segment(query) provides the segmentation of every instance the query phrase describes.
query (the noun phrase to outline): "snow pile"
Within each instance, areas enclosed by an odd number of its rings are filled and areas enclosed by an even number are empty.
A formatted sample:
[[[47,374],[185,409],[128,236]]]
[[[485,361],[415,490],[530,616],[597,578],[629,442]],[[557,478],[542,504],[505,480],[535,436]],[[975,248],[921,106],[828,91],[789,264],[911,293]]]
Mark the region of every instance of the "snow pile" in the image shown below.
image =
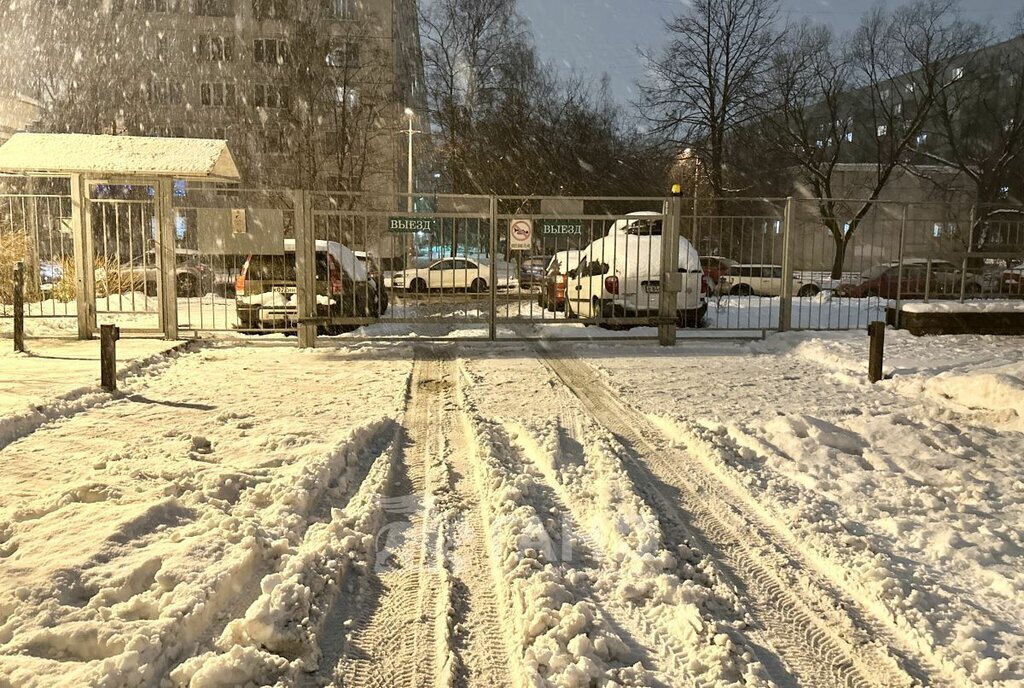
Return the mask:
[[[267,683],[288,675],[293,679],[299,672],[316,670],[320,657],[319,633],[327,611],[351,565],[365,565],[372,557],[375,535],[382,523],[381,496],[386,493],[394,467],[395,446],[391,445],[375,461],[356,495],[344,509],[332,509],[329,521],[312,525],[300,543],[283,556],[281,570],[264,577],[260,584],[261,593],[242,617],[228,624],[217,643],[222,652],[198,655],[180,666],[169,676],[175,685],[199,688]],[[314,492],[333,482],[342,474],[335,470],[330,476],[313,470],[296,487],[296,494],[309,487]]]
[[[0,683],[25,686],[74,685],[158,685],[180,666],[193,685],[240,685],[242,673],[260,685],[297,664],[249,643],[224,648],[224,657],[197,665],[188,659],[210,652],[230,621],[241,619],[246,638],[266,636],[271,644],[300,646],[305,632],[313,634],[330,591],[328,579],[346,566],[353,543],[346,530],[370,529],[372,510],[361,501],[339,524],[330,506],[340,507],[359,488],[375,457],[394,440],[395,423],[380,416],[396,416],[403,405],[408,361],[373,361],[344,352],[318,351],[306,353],[263,347],[256,349],[205,349],[170,362],[164,374],[127,379],[124,394],[23,436],[3,449],[6,475],[17,476],[0,500]],[[260,607],[261,578],[267,593],[298,602],[307,588],[308,609],[303,602],[279,614],[273,603]],[[254,384],[277,394],[254,393]]]
[[[966,373],[949,372],[941,374],[924,382],[924,391],[932,400],[969,415],[983,414],[989,422],[1001,428],[1024,433],[1024,364],[1015,364],[1010,366]]]
[[[905,302],[901,304],[901,311],[909,313],[925,314],[962,313],[1024,313],[1024,300],[996,300],[973,300],[962,303],[956,301]]]
[[[518,501],[535,505],[548,530],[560,535],[561,542],[545,543],[569,582],[588,581],[584,587],[598,604],[600,622],[630,635],[633,643],[666,648],[658,657],[645,657],[653,684],[666,680],[700,686],[763,685],[767,680],[749,648],[744,647],[737,631],[746,628],[746,617],[734,592],[720,580],[712,561],[687,543],[668,548],[659,518],[640,495],[624,464],[623,448],[610,433],[585,415],[578,400],[556,390],[557,383],[539,361],[517,359],[514,371],[503,360],[463,362],[468,406],[493,419],[514,409],[517,421],[475,421],[481,442],[491,451],[490,463],[501,463],[514,479]],[[514,398],[530,398],[530,405],[519,406]],[[635,662],[636,656],[619,657],[619,662]]]
[[[603,624],[593,603],[576,600],[571,588],[585,581],[566,579],[555,562],[555,547],[541,517],[528,501],[532,487],[528,478],[520,471],[498,427],[476,415],[467,422],[467,433],[475,437],[475,477],[485,505],[485,523],[503,574],[501,585],[514,627],[509,646],[518,650],[517,684],[532,686],[650,685],[649,678],[641,666],[627,666],[629,651],[622,639]]]

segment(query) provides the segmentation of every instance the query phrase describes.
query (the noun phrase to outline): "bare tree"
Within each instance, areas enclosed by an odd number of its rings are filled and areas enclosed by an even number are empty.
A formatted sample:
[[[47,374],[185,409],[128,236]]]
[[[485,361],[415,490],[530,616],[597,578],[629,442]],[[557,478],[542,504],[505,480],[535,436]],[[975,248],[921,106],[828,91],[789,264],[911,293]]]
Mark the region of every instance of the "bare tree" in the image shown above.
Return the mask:
[[[919,0],[890,12],[880,5],[868,12],[845,45],[839,45],[829,30],[807,24],[793,28],[773,56],[768,88],[760,104],[761,117],[753,130],[797,176],[812,193],[819,219],[834,240],[833,279],[840,279],[848,249],[863,222],[897,171],[909,160],[925,131],[934,109],[956,83],[953,76],[958,65],[979,46],[983,32],[978,25],[961,19],[954,0]],[[867,163],[871,171],[865,174],[860,189],[843,188],[842,195],[856,195],[856,199],[837,199],[834,176],[843,162]]]
[[[421,14],[421,29],[427,86],[432,119],[440,139],[439,143],[453,190],[464,193],[479,190],[473,179],[468,145],[474,138],[479,118],[493,100],[499,85],[499,75],[506,72],[507,63],[514,58],[524,35],[523,22],[517,13],[515,0],[435,0]]]
[[[694,148],[699,155],[713,194],[720,197],[728,193],[725,170],[729,157],[728,147],[731,135],[754,120],[758,113],[753,103],[761,96],[774,47],[780,38],[776,29],[779,0],[694,0],[690,10],[666,24],[672,39],[659,55],[645,54],[651,78],[641,86],[642,97],[639,105],[644,116],[673,141]]]

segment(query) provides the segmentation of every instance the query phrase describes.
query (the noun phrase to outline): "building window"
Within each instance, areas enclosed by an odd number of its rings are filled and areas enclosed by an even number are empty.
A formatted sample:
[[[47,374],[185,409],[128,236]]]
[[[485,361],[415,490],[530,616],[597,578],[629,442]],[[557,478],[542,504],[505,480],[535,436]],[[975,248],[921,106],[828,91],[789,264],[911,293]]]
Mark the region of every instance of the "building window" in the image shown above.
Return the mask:
[[[200,36],[197,40],[195,52],[200,60],[218,62],[232,61],[234,58],[234,43],[233,38],[221,36]]]
[[[168,80],[151,79],[148,85],[148,102],[156,104],[180,104],[182,101],[183,87],[181,84],[172,82]]]
[[[321,0],[324,4],[324,9],[329,13],[340,19],[351,19],[357,16],[361,7],[359,0]]]
[[[344,105],[351,110],[359,106],[359,93],[358,89],[348,87],[340,86],[336,88],[335,100],[337,105]]]
[[[286,19],[289,15],[289,4],[288,0],[253,0],[252,5],[254,14],[257,21],[261,21],[271,19]]]
[[[255,88],[254,101],[255,107],[274,108],[286,108],[289,102],[287,89],[280,86],[269,84],[258,84]]]
[[[882,137],[886,136],[888,132],[888,128],[886,124],[882,124],[877,126],[877,136]]]
[[[935,239],[950,238],[956,238],[959,226],[955,223],[934,223],[932,232]]]
[[[851,223],[844,223],[843,228],[843,232],[844,236],[848,234],[851,230]]]
[[[179,11],[180,0],[140,0],[139,4],[139,8],[146,12],[161,13],[169,13]]]
[[[902,102],[896,102],[893,107],[893,113],[896,117],[902,115],[903,111],[903,106]]]
[[[253,44],[254,52],[254,61],[259,64],[280,65],[286,64],[289,60],[289,48],[287,42],[282,39],[256,39]]]
[[[231,17],[235,16],[234,0],[195,0],[194,7],[194,14],[202,16]]]
[[[929,139],[929,134],[926,132],[922,132],[917,135],[916,140],[916,144],[919,146],[923,146],[927,144]]]
[[[1010,191],[1010,187],[1008,185],[1000,186],[999,197],[1000,199],[1005,200],[1009,198]]]
[[[200,87],[201,93],[201,102],[203,106],[216,107],[233,106],[236,101],[236,86],[232,83],[202,83]]]
[[[913,82],[909,82],[904,85],[904,89],[906,93],[911,94],[915,93],[915,85]]]
[[[957,81],[961,80],[965,74],[965,67],[955,67],[952,71],[952,80]]]
[[[847,142],[852,143],[854,140],[854,134],[851,130],[851,132],[847,132],[844,137]]]
[[[359,44],[354,41],[345,41],[331,50],[328,54],[326,60],[327,64],[334,68],[358,69],[360,65],[360,57]]]

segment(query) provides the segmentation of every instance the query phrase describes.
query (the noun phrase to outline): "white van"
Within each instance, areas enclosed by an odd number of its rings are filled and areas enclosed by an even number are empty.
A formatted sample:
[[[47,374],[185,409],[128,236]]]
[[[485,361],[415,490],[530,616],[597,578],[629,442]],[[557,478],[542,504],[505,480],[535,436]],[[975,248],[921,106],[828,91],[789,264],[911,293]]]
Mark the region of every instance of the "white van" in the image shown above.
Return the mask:
[[[581,252],[579,267],[569,273],[566,291],[566,305],[568,316],[588,319],[657,317],[660,311],[662,231],[662,217],[636,213],[630,220],[616,223],[606,236],[593,242]],[[707,288],[698,253],[686,239],[680,237],[678,269],[683,278],[675,309],[681,326],[701,326],[707,310]]]

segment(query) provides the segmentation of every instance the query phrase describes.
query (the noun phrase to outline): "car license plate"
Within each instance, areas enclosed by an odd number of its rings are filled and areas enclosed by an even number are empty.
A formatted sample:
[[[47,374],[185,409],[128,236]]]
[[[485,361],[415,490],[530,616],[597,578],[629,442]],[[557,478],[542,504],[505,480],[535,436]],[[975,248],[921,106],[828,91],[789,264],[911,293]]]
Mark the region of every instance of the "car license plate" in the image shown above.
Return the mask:
[[[278,286],[273,288],[273,293],[288,295],[297,294],[297,287]]]
[[[653,294],[660,293],[660,283],[647,283],[643,285],[644,287],[644,291],[649,294]]]

